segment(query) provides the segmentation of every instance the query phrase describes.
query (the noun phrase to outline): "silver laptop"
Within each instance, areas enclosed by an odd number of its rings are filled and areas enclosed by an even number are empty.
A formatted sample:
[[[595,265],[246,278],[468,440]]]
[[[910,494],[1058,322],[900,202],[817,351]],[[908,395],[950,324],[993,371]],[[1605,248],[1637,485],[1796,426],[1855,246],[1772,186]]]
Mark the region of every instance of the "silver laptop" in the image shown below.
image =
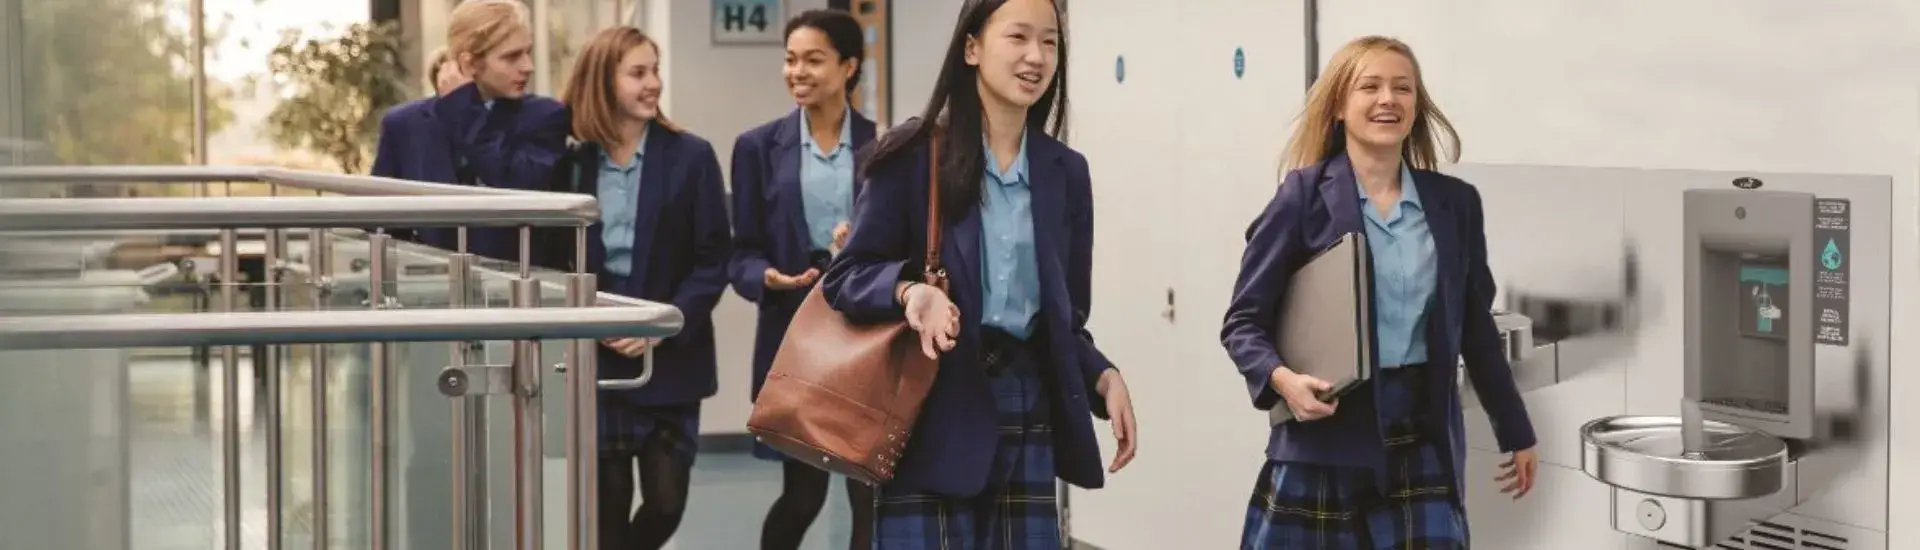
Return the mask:
[[[1274,340],[1284,365],[1296,372],[1307,374],[1328,382],[1333,388],[1319,397],[1326,402],[1334,400],[1368,380],[1375,369],[1372,342],[1370,255],[1364,233],[1344,234],[1330,247],[1318,254],[1293,274],[1278,311]],[[1278,403],[1270,411],[1271,426],[1295,420],[1291,410],[1283,403]]]

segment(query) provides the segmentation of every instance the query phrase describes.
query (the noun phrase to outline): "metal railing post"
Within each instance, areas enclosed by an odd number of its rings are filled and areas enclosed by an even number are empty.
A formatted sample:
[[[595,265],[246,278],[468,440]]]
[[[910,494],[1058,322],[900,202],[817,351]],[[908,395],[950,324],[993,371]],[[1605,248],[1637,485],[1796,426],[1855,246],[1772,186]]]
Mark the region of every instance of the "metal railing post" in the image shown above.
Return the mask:
[[[516,340],[513,344],[514,354],[512,366],[515,441],[514,474],[516,489],[516,515],[515,550],[539,550],[543,542],[542,528],[543,518],[542,447],[543,441],[540,348],[538,340]],[[520,277],[513,281],[512,306],[518,308],[539,308],[539,283],[532,276],[532,226],[521,226],[519,233]]]
[[[371,478],[371,490],[370,545],[373,550],[386,550],[390,520],[386,515],[390,512],[388,489],[390,480],[388,459],[390,450],[389,391],[389,346],[383,342],[369,343],[370,359],[370,370]],[[369,267],[369,309],[386,309],[386,286],[389,281],[388,258],[391,236],[383,232],[377,232],[368,236],[370,246]]]
[[[598,342],[591,339],[573,340],[567,357],[566,378],[570,420],[567,438],[569,505],[569,550],[597,550],[600,546],[598,535],[598,487],[597,364]],[[595,305],[597,294],[597,277],[586,265],[587,227],[575,228],[575,272],[568,277],[568,304],[572,307],[591,307]]]
[[[327,372],[329,349],[328,345],[313,345],[311,354],[310,368],[312,431],[311,437],[312,467],[311,525],[314,550],[328,549],[329,516],[328,511],[328,475]],[[322,227],[309,230],[308,254],[311,270],[311,280],[315,310],[326,310],[330,292],[332,264],[330,232]]]
[[[233,550],[241,549],[241,514],[240,457],[239,386],[239,346],[223,346],[222,351],[224,370],[222,374],[222,439],[223,521],[224,547]],[[238,270],[237,236],[234,228],[221,229],[220,280],[221,312],[237,312]]]
[[[487,514],[488,492],[487,459],[487,412],[484,392],[451,398],[452,428],[453,511],[452,547],[457,550],[483,550],[489,546]],[[457,252],[448,256],[449,274],[449,308],[468,308],[473,292],[475,255],[468,253],[468,229],[460,226],[457,230]],[[473,363],[473,343],[462,341],[450,343],[450,368],[459,369]]]
[[[281,393],[282,381],[280,355],[282,346],[266,345],[253,348],[264,351],[263,356],[254,358],[255,369],[264,369],[265,386],[266,432],[265,496],[267,512],[266,517],[266,547],[270,550],[279,550],[282,546],[283,481],[284,475],[282,459],[283,445],[283,422]],[[283,232],[279,229],[269,229],[265,235],[265,250],[262,269],[264,290],[264,311],[278,311],[280,304],[279,293],[281,288],[278,263],[283,254]]]

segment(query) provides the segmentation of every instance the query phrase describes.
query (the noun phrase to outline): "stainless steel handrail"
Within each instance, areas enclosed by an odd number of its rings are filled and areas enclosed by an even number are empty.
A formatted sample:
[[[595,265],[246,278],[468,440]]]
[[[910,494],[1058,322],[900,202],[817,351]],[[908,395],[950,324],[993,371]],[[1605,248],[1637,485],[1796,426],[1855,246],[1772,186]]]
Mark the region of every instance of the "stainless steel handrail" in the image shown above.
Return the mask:
[[[282,228],[488,226],[580,226],[598,218],[597,200],[585,195],[540,193],[523,195],[420,196],[374,197],[263,197],[184,199],[160,198],[41,199],[0,200],[0,230],[105,230],[198,229],[212,227]]]
[[[550,194],[546,192],[423,182],[372,176],[262,167],[153,165],[149,166],[35,166],[0,168],[0,185],[62,183],[75,184],[98,183],[198,183],[235,181],[270,183],[290,188],[339,194],[392,196],[409,195],[446,195],[461,196]]]
[[[265,168],[240,166],[160,165],[148,166],[25,166],[0,169],[0,185],[23,183],[191,183],[217,181],[257,181]]]
[[[86,349],[433,341],[554,340],[629,337],[663,338],[677,333],[685,321],[679,309],[662,304],[644,303],[635,307],[533,308],[504,312],[480,312],[458,309],[297,311],[182,314],[127,314],[0,317],[0,349]]]

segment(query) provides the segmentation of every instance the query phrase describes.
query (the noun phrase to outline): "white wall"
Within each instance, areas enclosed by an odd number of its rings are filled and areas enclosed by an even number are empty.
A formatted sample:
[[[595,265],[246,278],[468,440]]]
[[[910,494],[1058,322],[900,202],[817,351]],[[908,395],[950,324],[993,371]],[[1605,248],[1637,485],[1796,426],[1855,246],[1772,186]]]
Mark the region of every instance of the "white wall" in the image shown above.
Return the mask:
[[[643,12],[642,23],[651,35],[662,41],[664,78],[663,110],[669,118],[713,144],[723,170],[731,170],[730,154],[734,140],[740,133],[790,112],[794,105],[781,80],[784,46],[780,44],[754,45],[716,45],[711,42],[711,3],[676,0],[651,0]],[[743,433],[750,410],[751,360],[757,310],[729,290],[715,312],[719,367],[719,393],[704,404],[701,428],[702,434]],[[788,16],[810,9],[824,9],[826,0],[787,0]]]
[[[891,0],[892,104],[889,125],[896,124],[921,114],[930,96],[962,2],[958,0]]]
[[[1227,0],[1107,0],[1071,16],[1075,143],[1093,162],[1098,206],[1095,334],[1128,374],[1141,412],[1143,452],[1135,467],[1110,479],[1108,490],[1074,493],[1074,534],[1105,549],[1234,547],[1265,432],[1218,343],[1218,327],[1242,247],[1241,232],[1272,192],[1278,152],[1301,98],[1300,6],[1296,3],[1250,3]],[[1910,62],[1920,50],[1920,4],[1902,0],[1865,0],[1840,4],[1722,0],[1633,4],[1522,0],[1431,3],[1406,0],[1321,1],[1322,60],[1348,40],[1364,34],[1389,34],[1410,41],[1422,58],[1430,91],[1463,133],[1465,163],[1875,174],[1894,176],[1893,335],[1916,331],[1915,256],[1916,153],[1920,153],[1920,68]],[[1920,472],[1892,467],[1888,548],[1920,548],[1920,530],[1899,530],[1920,516]],[[1920,457],[1920,421],[1920,404],[1907,400],[1892,403],[1892,453],[1896,463]],[[1537,504],[1606,494],[1574,469],[1550,472],[1566,495],[1537,495]],[[1574,519],[1580,539],[1613,549],[1603,512]],[[1891,354],[1897,372],[1919,352],[1912,340],[1894,337]],[[1178,290],[1177,318],[1170,329],[1158,318],[1166,285]],[[1231,80],[1229,55],[1236,44],[1248,48],[1248,76]],[[1114,55],[1127,55],[1127,83],[1113,81]],[[1575,204],[1541,203],[1528,207],[1573,209]]]

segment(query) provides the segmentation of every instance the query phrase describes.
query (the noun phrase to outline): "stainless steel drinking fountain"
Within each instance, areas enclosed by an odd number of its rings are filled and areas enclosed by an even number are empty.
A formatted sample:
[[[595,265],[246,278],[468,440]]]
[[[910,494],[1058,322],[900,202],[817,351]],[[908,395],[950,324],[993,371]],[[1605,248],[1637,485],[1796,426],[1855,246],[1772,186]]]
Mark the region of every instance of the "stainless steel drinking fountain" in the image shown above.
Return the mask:
[[[1582,426],[1582,470],[1590,476],[1611,486],[1612,524],[1616,530],[1690,548],[1710,547],[1791,509],[1816,489],[1800,476],[1803,467],[1833,448],[1827,430],[1816,427],[1813,292],[1818,254],[1813,239],[1815,197],[1809,193],[1718,189],[1686,191],[1684,195],[1685,286],[1683,291],[1685,395],[1681,416],[1615,416],[1594,420]]]

